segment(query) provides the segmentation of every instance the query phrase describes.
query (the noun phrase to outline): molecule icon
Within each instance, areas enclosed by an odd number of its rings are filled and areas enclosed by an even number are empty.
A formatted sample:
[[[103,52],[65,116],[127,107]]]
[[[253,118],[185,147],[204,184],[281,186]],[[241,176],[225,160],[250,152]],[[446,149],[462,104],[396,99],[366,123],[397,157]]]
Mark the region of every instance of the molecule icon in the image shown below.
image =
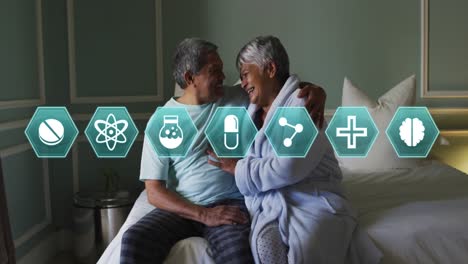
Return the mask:
[[[283,126],[287,126],[292,128],[296,131],[292,134],[292,136],[288,138],[288,137],[283,140],[283,144],[285,147],[289,147],[292,145],[292,141],[296,135],[297,133],[301,133],[303,130],[303,125],[299,123],[294,126],[288,123],[287,118],[283,117],[281,117],[278,122],[280,126],[285,127]]]
[[[296,157],[300,158],[306,156],[318,133],[318,132],[306,108],[304,107],[278,107],[272,117],[265,131],[265,135],[270,143],[270,144],[278,157],[288,157],[286,158]]]

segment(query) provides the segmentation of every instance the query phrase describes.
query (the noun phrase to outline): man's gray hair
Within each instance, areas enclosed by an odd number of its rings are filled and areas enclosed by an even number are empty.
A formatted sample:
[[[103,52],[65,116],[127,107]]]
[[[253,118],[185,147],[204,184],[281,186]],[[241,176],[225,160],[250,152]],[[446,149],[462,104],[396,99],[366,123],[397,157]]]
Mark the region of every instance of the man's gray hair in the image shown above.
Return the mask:
[[[173,61],[173,76],[177,84],[183,89],[187,88],[187,84],[184,78],[185,73],[189,72],[194,75],[198,74],[207,62],[207,57],[209,53],[217,52],[218,47],[214,44],[208,41],[203,40],[198,38],[186,38],[178,45],[174,54]]]
[[[258,66],[263,70],[270,62],[274,63],[277,69],[276,79],[282,83],[286,82],[286,81],[290,74],[289,71],[289,58],[287,53],[284,47],[278,38],[273,36],[259,36],[247,43],[239,52],[237,56],[236,63],[237,69],[240,71],[242,64],[254,64]]]

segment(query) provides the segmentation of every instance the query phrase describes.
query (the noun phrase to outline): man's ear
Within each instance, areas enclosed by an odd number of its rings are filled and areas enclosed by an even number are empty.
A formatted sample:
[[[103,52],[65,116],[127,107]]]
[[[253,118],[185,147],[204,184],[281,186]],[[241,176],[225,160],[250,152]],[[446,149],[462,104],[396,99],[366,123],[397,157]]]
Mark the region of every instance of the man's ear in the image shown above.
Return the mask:
[[[277,69],[276,64],[272,61],[270,61],[267,65],[267,73],[270,78],[274,78],[276,75]]]
[[[184,78],[185,82],[187,85],[187,86],[192,84],[194,80],[193,75],[190,71],[186,71],[184,74]]]

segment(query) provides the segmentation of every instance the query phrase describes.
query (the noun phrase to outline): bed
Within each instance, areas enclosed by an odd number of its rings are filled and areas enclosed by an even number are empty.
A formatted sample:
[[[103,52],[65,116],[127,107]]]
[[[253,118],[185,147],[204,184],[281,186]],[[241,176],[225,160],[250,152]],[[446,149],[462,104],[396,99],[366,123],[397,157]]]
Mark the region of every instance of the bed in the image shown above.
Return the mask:
[[[377,172],[357,173],[344,171],[345,176],[344,183],[349,197],[359,214],[359,222],[376,246],[383,254],[382,263],[466,263],[468,255],[468,175],[461,172],[447,165],[434,161],[429,161],[419,167],[408,169],[396,169]]]
[[[461,172],[447,165],[434,161],[429,161],[421,166],[410,169],[394,169],[377,172],[357,173],[343,169],[344,177],[344,184],[351,202],[358,211],[361,228],[368,234],[372,241],[383,254],[382,264],[423,263],[465,263],[468,257],[468,175]],[[181,241],[173,247],[165,263],[214,263],[207,253],[207,244],[204,239],[194,237]],[[144,190],[140,195],[122,228],[101,257],[98,264],[119,264],[120,244],[121,236],[125,230],[153,208],[147,201],[146,193]]]
[[[411,76],[390,90],[375,102],[370,100],[368,96],[345,78],[342,106],[366,106],[377,125],[380,133],[367,157],[359,159],[339,158],[343,174],[343,182],[348,197],[358,212],[360,230],[369,244],[361,243],[361,250],[376,250],[372,254],[382,256],[381,263],[386,264],[443,263],[467,263],[468,256],[468,175],[449,166],[429,159],[399,159],[383,133],[399,105],[411,105],[414,101],[416,87],[415,77]],[[192,237],[178,242],[171,250],[165,263],[214,263],[207,252],[207,242],[201,238]],[[122,228],[100,258],[98,264],[119,264],[120,242],[125,230],[153,208],[147,201],[146,191],[142,191]]]

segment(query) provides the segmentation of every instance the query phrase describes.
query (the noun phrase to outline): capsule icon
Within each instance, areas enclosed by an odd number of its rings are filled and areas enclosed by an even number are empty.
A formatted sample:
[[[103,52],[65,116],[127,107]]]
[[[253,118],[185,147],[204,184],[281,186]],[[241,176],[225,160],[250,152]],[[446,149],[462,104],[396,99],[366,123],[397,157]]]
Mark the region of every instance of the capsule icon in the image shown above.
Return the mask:
[[[239,143],[239,122],[237,116],[233,115],[227,115],[224,120],[224,145],[227,149],[232,150],[236,149],[238,147]],[[228,140],[231,143],[234,141],[234,144],[228,144]]]

